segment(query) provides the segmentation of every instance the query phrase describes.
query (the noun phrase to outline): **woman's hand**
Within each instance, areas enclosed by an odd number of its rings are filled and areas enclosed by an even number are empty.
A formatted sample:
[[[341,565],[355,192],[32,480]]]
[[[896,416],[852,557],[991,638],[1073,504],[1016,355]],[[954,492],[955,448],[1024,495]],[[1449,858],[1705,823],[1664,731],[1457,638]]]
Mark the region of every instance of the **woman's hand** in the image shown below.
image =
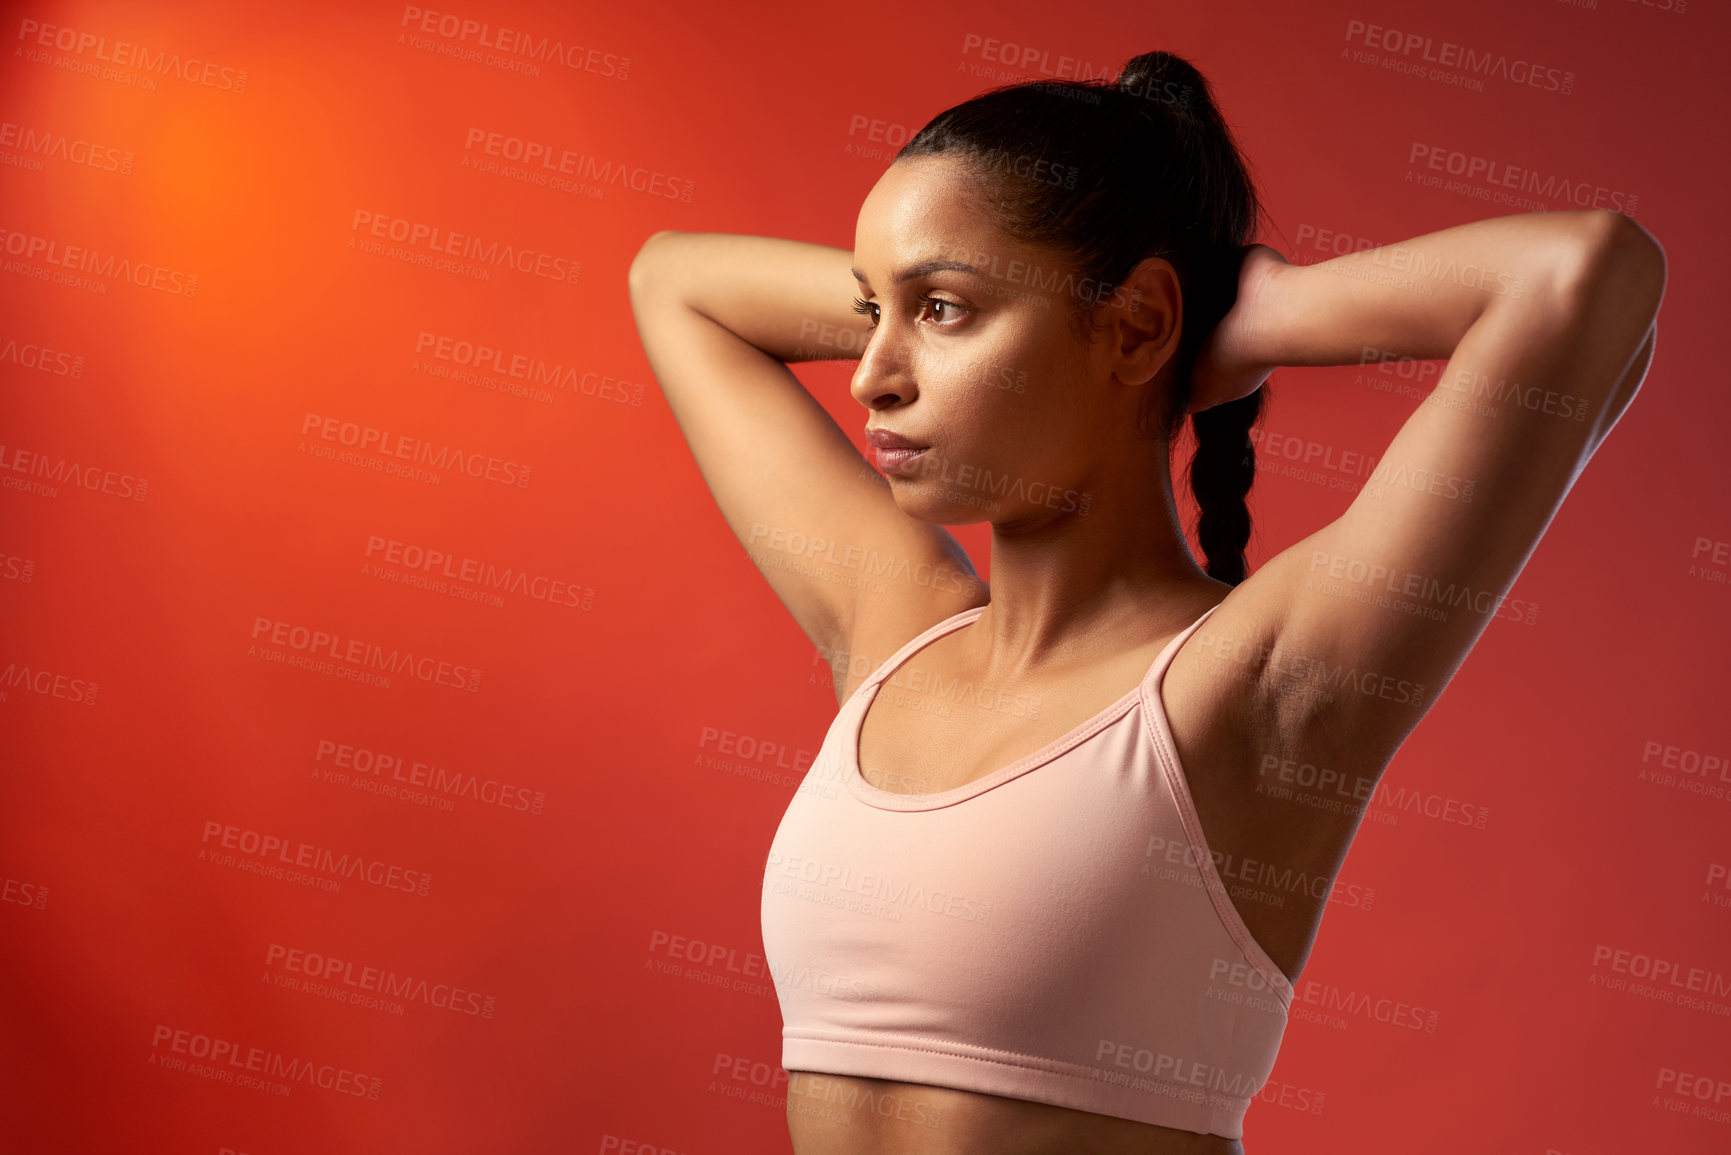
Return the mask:
[[[1256,340],[1263,314],[1259,304],[1273,279],[1289,264],[1273,247],[1254,243],[1244,248],[1235,303],[1212,331],[1199,352],[1193,371],[1192,390],[1185,412],[1194,413],[1245,397],[1261,387],[1277,365],[1259,353]]]

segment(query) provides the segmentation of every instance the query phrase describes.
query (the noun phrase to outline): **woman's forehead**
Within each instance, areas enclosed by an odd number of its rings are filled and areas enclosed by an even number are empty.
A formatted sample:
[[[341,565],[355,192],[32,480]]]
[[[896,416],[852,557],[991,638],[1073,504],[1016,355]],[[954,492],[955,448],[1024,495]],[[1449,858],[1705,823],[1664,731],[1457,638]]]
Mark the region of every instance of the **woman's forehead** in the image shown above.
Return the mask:
[[[923,157],[891,165],[864,199],[855,228],[854,267],[868,277],[892,282],[914,267],[942,261],[967,263],[971,254],[1020,252],[1024,248],[998,230],[984,211],[979,182],[962,164],[948,158]]]

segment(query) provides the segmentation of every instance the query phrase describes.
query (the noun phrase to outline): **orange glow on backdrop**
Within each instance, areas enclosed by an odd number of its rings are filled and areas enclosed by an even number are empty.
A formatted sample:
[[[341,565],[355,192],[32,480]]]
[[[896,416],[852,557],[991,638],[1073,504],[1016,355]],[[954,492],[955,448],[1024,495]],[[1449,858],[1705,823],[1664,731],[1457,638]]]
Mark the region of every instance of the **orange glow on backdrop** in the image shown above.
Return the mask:
[[[0,799],[0,1147],[17,1152],[756,1152],[788,1149],[778,1007],[761,951],[759,893],[769,840],[836,708],[830,671],[727,530],[660,393],[633,328],[625,272],[656,229],[771,234],[851,248],[858,206],[908,132],[991,83],[1168,48],[1198,62],[1238,130],[1279,232],[1261,237],[1298,264],[1504,212],[1622,207],[1668,243],[1664,337],[1641,397],[1582,478],[1463,670],[1391,766],[1381,820],[1364,824],[1306,972],[1274,1077],[1246,1120],[1251,1151],[1456,1151],[1494,1135],[1504,1153],[1719,1152],[1731,1144],[1731,1104],[1662,1085],[1667,1069],[1731,1090],[1731,756],[1722,667],[1731,627],[1724,437],[1731,405],[1709,354],[1723,292],[1698,274],[1723,253],[1725,14],[1681,1],[1455,5],[1120,4],[1069,13],[1033,5],[480,4],[456,14],[384,4],[9,4],[0,77],[0,516]],[[1281,369],[1265,428],[1296,451],[1266,451],[1254,496],[1253,566],[1339,514],[1352,488],[1309,457],[1383,447],[1415,404],[1375,373]],[[1366,40],[1369,23],[1539,63],[1551,83],[1462,83]],[[859,447],[866,414],[848,394],[849,361],[796,370]],[[1468,167],[1476,157],[1561,178],[1517,204]],[[564,45],[559,56],[479,42],[466,20]],[[987,578],[985,525],[955,530]],[[1418,1030],[1353,1006],[1422,1008]],[[602,167],[563,175],[543,160],[569,151]],[[275,1078],[231,1060],[273,1054]]]

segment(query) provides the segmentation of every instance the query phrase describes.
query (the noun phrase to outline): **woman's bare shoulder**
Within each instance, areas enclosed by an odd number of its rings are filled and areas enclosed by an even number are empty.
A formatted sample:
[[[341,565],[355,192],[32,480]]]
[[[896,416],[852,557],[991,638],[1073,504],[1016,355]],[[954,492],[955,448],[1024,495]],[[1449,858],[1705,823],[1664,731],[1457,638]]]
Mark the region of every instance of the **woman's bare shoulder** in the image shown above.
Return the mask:
[[[831,656],[838,705],[845,702],[882,664],[909,642],[932,627],[967,610],[986,605],[990,600],[990,587],[985,581],[974,581],[957,591],[929,591],[916,596],[904,595],[899,598],[861,597],[846,650]]]

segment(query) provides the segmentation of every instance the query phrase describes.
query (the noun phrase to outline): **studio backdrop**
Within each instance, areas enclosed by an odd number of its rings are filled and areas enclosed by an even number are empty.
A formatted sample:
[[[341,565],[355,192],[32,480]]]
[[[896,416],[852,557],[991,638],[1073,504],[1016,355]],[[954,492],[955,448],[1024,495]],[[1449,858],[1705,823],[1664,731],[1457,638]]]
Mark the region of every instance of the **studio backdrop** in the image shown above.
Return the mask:
[[[804,549],[735,539],[702,481],[636,339],[626,270],[657,229],[778,235],[851,249],[858,206],[902,143],[937,112],[1005,80],[1112,77],[1129,57],[1160,47],[1186,56],[1208,76],[1269,204],[1265,243],[1306,264],[1488,216],[1588,208],[1628,212],[1665,243],[1670,272],[1656,355],[1641,394],[1586,471],[1459,674],[1381,779],[1297,987],[1285,1044],[1245,1123],[1251,1151],[1572,1154],[1731,1150],[1731,729],[1724,706],[1731,609],[1724,328],[1727,19],[1717,5],[1670,0],[1491,3],[752,4],[132,4],[38,0],[5,6],[0,112],[0,1147],[9,1152],[609,1152],[696,1155],[787,1150],[787,1078],[758,913],[768,845],[837,708],[831,669],[770,590],[747,551]],[[1434,378],[1437,363],[1279,370],[1257,440],[1251,568],[1339,515]],[[853,361],[798,366],[797,373],[858,447],[867,414],[847,392]],[[985,523],[954,530],[988,580]]]

